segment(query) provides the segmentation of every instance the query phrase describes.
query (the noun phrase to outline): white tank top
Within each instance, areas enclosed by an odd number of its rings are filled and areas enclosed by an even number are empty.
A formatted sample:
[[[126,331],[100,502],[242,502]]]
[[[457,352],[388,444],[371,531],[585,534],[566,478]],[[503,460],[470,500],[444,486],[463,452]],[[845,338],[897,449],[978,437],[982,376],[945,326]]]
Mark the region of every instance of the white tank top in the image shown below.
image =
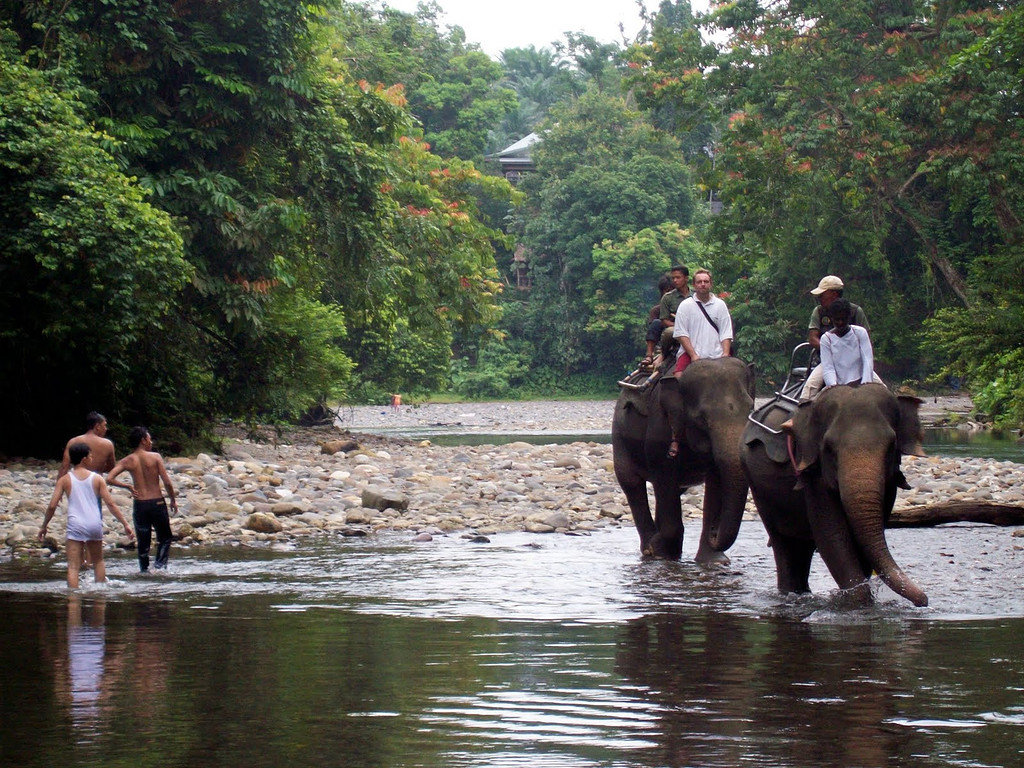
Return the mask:
[[[71,481],[68,505],[67,539],[78,541],[89,541],[102,540],[103,533],[100,500],[94,490],[93,485],[96,474],[91,472],[84,480],[79,480],[72,470],[69,474]]]

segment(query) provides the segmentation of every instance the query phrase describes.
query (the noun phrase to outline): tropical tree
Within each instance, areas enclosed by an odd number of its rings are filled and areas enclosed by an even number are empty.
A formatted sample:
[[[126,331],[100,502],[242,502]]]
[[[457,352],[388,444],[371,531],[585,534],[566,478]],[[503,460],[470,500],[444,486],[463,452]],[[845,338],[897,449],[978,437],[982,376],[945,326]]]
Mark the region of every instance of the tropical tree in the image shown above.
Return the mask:
[[[153,370],[145,350],[171,326],[177,298],[193,272],[182,256],[182,236],[168,215],[149,204],[147,192],[125,174],[105,147],[116,143],[111,136],[96,132],[83,119],[82,91],[23,64],[15,34],[0,28],[0,177],[0,352],[5,362],[0,368],[0,396],[8,405],[8,418],[0,436],[0,451],[52,455],[62,444],[68,424],[79,425],[90,404],[112,404],[121,411],[143,410],[159,393],[139,385],[138,372]]]
[[[597,293],[607,298],[611,284],[619,300],[634,289],[648,294],[644,301],[633,306],[635,328],[642,327],[644,308],[654,302],[656,277],[665,267],[663,255],[635,275],[614,274],[611,266],[621,253],[642,250],[659,238],[652,232],[640,237],[639,232],[664,225],[687,226],[694,216],[692,180],[677,143],[670,135],[655,130],[619,98],[592,90],[577,101],[555,108],[536,152],[537,172],[527,177],[521,186],[530,196],[521,216],[522,240],[529,250],[532,287],[519,331],[534,342],[540,364],[567,371],[581,370],[617,372],[636,354],[620,336],[618,345],[601,335],[604,320],[594,315],[605,308]],[[595,248],[605,265],[595,276]],[[665,239],[657,246],[664,251]]]
[[[991,253],[1003,237],[995,214],[1013,199],[1004,186],[985,183],[1011,167],[984,157],[992,137],[1014,132],[1013,111],[987,112],[970,106],[983,84],[950,76],[949,66],[1007,13],[1002,3],[949,0],[941,3],[804,0],[771,4],[739,3],[718,6],[703,21],[728,41],[713,59],[693,42],[677,66],[656,55],[634,58],[647,101],[662,111],[704,120],[692,107],[704,100],[723,116],[713,166],[702,166],[705,189],[719,190],[727,211],[712,224],[711,237],[736,261],[734,304],[761,318],[768,332],[755,331],[755,345],[743,345],[763,364],[785,359],[786,348],[803,336],[808,290],[823,273],[839,273],[850,286],[849,295],[867,308],[884,376],[899,378],[924,376],[930,368],[918,331],[921,321],[945,304],[970,305],[974,300],[969,280],[977,255]]]

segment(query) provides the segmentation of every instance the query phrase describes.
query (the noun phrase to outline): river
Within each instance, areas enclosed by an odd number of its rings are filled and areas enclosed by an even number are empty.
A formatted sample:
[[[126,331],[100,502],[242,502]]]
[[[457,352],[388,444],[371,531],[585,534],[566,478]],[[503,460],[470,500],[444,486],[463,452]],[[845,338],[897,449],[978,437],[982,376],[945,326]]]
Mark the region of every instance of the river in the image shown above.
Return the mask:
[[[726,569],[704,570],[691,563],[642,562],[632,529],[607,530],[588,536],[501,534],[481,543],[454,535],[419,544],[397,534],[355,540],[332,538],[287,549],[176,549],[170,574],[142,578],[128,555],[111,554],[108,587],[67,594],[60,561],[0,563],[5,612],[0,629],[0,764],[7,766],[535,766],[584,767],[736,766],[1018,766],[1024,763],[1024,656],[1023,541],[1007,529],[962,525],[887,533],[897,560],[930,596],[930,608],[916,609],[879,584],[872,609],[850,609],[816,560],[811,596],[783,598],[774,591],[774,569],[760,524],[746,523]],[[683,556],[691,559],[697,536],[689,526]]]

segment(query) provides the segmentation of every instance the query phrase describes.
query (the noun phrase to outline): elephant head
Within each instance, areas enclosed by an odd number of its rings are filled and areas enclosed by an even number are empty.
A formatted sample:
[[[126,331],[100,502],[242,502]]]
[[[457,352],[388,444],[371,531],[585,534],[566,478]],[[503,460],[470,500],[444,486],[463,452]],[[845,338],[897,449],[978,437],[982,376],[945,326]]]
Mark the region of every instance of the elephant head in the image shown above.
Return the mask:
[[[678,460],[681,464],[692,463],[706,467],[702,534],[697,557],[697,561],[726,560],[721,554],[735,542],[742,520],[748,489],[740,461],[740,438],[753,405],[753,374],[750,368],[734,357],[715,360],[700,360],[687,367],[678,381],[669,376],[660,385],[660,406],[675,435],[686,449]],[[684,476],[687,470],[683,465],[680,469]]]
[[[819,551],[841,588],[853,587],[854,571],[862,578],[874,570],[891,589],[920,607],[927,604],[927,596],[898,566],[890,553],[883,530],[894,504],[897,486],[907,487],[900,469],[901,455],[923,455],[918,409],[922,401],[912,397],[894,397],[882,384],[867,384],[857,387],[845,386],[828,389],[812,403],[803,404],[784,427],[792,436],[795,461],[806,498],[807,512]]]

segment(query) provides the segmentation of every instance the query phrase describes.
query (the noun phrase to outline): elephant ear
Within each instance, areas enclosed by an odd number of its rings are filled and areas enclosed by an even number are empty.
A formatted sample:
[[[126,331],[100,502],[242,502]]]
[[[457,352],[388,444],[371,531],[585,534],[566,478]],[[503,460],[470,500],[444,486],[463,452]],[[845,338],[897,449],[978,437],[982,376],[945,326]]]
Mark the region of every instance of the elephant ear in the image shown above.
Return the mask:
[[[819,460],[820,431],[812,417],[813,413],[813,402],[805,402],[800,404],[793,417],[781,425],[782,429],[792,436],[797,471],[802,473],[817,464]]]
[[[898,423],[895,425],[900,452],[904,455],[911,455],[923,457],[927,455],[922,447],[923,431],[919,416],[919,409],[923,401],[916,397],[901,394],[897,399],[898,403],[899,417]]]

